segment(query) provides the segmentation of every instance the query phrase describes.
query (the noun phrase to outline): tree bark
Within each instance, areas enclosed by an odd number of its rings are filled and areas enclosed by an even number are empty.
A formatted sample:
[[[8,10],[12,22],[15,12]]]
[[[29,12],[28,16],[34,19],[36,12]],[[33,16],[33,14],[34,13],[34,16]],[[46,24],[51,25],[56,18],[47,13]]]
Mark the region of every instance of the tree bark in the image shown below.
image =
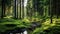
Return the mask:
[[[5,2],[6,1],[2,0],[2,12],[1,17],[2,19],[5,15]]]
[[[16,18],[17,20],[16,13],[17,15],[16,10],[17,12],[16,7],[16,0],[14,2],[14,18]]]

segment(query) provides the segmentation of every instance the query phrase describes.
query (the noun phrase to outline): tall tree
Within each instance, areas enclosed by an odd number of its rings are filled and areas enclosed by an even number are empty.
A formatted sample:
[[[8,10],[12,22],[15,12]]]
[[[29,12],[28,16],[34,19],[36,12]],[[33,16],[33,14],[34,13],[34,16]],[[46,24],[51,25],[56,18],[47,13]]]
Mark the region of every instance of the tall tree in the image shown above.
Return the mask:
[[[21,18],[21,0],[20,1],[20,20]]]
[[[24,0],[22,0],[22,5],[21,3],[22,7],[21,5],[22,9],[22,20],[24,17]]]
[[[17,12],[16,10],[17,15],[16,15],[18,19],[18,0],[17,1]]]
[[[2,0],[2,12],[1,17],[2,19],[5,15],[5,0]]]
[[[50,15],[51,23],[53,23],[52,20],[53,15],[52,6],[52,0],[50,0]]]
[[[17,9],[17,3],[16,5],[17,1],[18,0],[14,0],[14,18],[18,19],[17,18],[17,12],[16,7]]]

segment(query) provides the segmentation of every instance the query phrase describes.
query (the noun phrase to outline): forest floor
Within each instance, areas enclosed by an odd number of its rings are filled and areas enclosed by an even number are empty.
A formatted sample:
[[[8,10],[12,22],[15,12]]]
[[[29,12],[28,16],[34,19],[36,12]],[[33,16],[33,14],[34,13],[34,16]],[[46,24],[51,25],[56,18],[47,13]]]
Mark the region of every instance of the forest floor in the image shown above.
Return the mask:
[[[58,34],[56,33],[60,34],[60,18],[58,19],[54,18],[53,21],[53,23],[50,23],[50,19],[47,19],[46,22],[42,23],[42,26],[40,28],[36,28],[33,32],[33,34]]]
[[[42,34],[43,30],[45,34],[47,30],[48,31],[50,31],[46,33],[52,32],[56,33],[54,32],[60,32],[59,29],[60,31],[59,27],[60,29],[60,17],[59,19],[53,18],[53,23],[50,23],[50,19],[46,19],[46,20],[43,24],[42,22],[42,26],[37,28],[33,31],[33,34],[39,34],[41,32]],[[29,22],[25,23],[21,23],[24,21],[16,19],[10,19],[12,18],[8,19],[4,18],[6,19],[0,19],[0,31],[3,31],[16,28],[17,27],[30,27],[30,24],[32,23],[27,23]],[[15,24],[10,27],[6,26],[6,24]],[[49,33],[52,34],[54,33]]]
[[[23,23],[23,21],[18,19],[14,19],[8,18],[9,19],[5,18],[4,19],[0,19],[0,31],[3,31],[13,29],[17,27],[30,27],[30,24],[32,23],[25,22],[27,23]],[[9,26],[9,24],[10,24],[10,25]]]

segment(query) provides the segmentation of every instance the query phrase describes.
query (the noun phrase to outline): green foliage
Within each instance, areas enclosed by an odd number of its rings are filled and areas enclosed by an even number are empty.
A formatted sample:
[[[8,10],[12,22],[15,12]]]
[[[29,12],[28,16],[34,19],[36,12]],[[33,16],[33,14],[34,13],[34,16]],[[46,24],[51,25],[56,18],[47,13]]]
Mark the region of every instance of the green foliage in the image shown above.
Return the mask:
[[[48,23],[50,22],[49,18],[48,20],[45,21],[47,22],[42,23],[42,26],[38,28],[35,29],[32,34],[56,34],[60,32],[60,23],[59,19],[54,18],[53,21],[53,23],[52,24]],[[57,19],[57,23],[56,21]]]
[[[37,22],[37,23],[39,22],[39,23],[42,23],[41,25],[43,26],[39,27],[34,30],[33,30],[32,34],[52,34],[57,32],[59,33],[59,31],[60,29],[59,28],[60,28],[60,23],[59,22],[60,22],[60,16],[59,19],[56,19],[56,16],[55,17],[53,16],[52,20],[53,20],[53,23],[52,24],[50,23],[50,16],[48,15],[49,14],[49,10],[51,10],[49,9],[49,0],[28,0],[27,7],[25,8],[24,9],[26,9],[27,8],[27,10],[25,11],[27,14],[26,15],[23,15],[23,14],[26,14],[24,13],[23,9],[21,9],[21,12],[18,17],[24,17],[25,16],[25,18],[22,19],[19,19],[19,18],[18,19],[12,19],[12,18],[10,18],[9,16],[8,17],[7,16],[6,17],[4,17],[4,19],[0,19],[0,31],[5,31],[5,30],[13,29],[17,27],[21,27],[22,28],[22,27],[29,28],[31,26],[32,22]],[[11,8],[10,6],[11,6],[10,3],[12,3],[12,4],[14,3],[13,0],[5,0],[5,5]],[[6,24],[13,24],[16,25],[16,26],[13,27],[7,27]],[[2,0],[0,0],[0,14],[1,14],[1,10],[3,10],[1,9],[1,2],[2,2]],[[20,9],[17,9],[17,6],[16,9],[17,11],[16,12],[19,10],[20,11]],[[37,7],[34,7],[36,5]],[[49,31],[49,32],[46,32],[46,31]],[[22,8],[19,6],[20,8]],[[37,4],[36,4],[37,1]],[[17,13],[18,14],[19,12]],[[12,2],[13,2],[13,3]],[[21,2],[20,2],[21,3]],[[37,9],[37,10],[36,9]],[[13,10],[12,10],[13,11]],[[7,11],[6,11],[7,12]],[[23,11],[23,12],[22,12]],[[13,13],[13,12],[12,12]],[[21,14],[21,15],[20,15]],[[12,16],[13,17],[13,16]],[[56,22],[57,21],[57,22]]]
[[[0,19],[0,25],[1,23],[0,27],[0,31],[3,31],[16,28],[17,27],[23,27],[27,28],[31,26],[29,25],[32,23],[27,23],[27,21],[19,20],[11,19],[7,18],[9,19],[6,18],[4,19]],[[4,26],[7,24],[13,24],[17,26],[14,27],[10,27]],[[24,22],[26,23],[23,23]]]

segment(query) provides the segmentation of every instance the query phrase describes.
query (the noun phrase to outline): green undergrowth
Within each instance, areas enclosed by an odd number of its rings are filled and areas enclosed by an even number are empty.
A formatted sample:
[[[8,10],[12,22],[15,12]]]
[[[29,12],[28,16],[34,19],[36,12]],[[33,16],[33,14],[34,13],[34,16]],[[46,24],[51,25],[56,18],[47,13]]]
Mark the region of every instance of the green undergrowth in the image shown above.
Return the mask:
[[[58,34],[56,33],[60,34],[60,17],[59,19],[55,18],[53,18],[53,23],[50,23],[50,19],[46,19],[46,20],[44,23],[43,22],[41,27],[35,29],[32,34]]]
[[[7,19],[8,18],[0,19],[0,31],[10,30],[10,29],[13,29],[17,27],[20,27],[21,28],[21,27],[25,27],[26,28],[30,27],[30,25],[31,23],[28,23],[26,20],[25,22],[23,20],[19,20],[19,19]],[[12,25],[9,25],[9,24],[12,24]],[[9,25],[9,26],[8,25]]]
[[[5,19],[0,19],[0,31],[4,32],[4,31],[13,29],[17,27],[23,28],[21,27],[29,28],[32,23],[30,22],[33,22],[27,19],[19,20],[21,19],[15,19],[7,18],[3,18]],[[42,24],[42,26],[37,28],[34,30],[32,30],[34,31],[30,33],[33,34],[44,34],[48,33],[49,34],[54,34],[52,33],[56,32],[56,30],[59,32],[60,22],[60,17],[59,19],[53,18],[53,23],[50,23],[50,18],[43,19],[44,22]],[[8,24],[15,24],[11,26],[11,25]],[[5,26],[8,25],[10,26]],[[48,31],[50,32],[45,32]],[[38,22],[38,19],[37,20]],[[45,20],[46,21],[44,21],[44,20]],[[41,23],[41,22],[40,21],[40,23]],[[55,28],[56,26],[56,29]],[[54,31],[54,29],[55,29],[55,30]]]

